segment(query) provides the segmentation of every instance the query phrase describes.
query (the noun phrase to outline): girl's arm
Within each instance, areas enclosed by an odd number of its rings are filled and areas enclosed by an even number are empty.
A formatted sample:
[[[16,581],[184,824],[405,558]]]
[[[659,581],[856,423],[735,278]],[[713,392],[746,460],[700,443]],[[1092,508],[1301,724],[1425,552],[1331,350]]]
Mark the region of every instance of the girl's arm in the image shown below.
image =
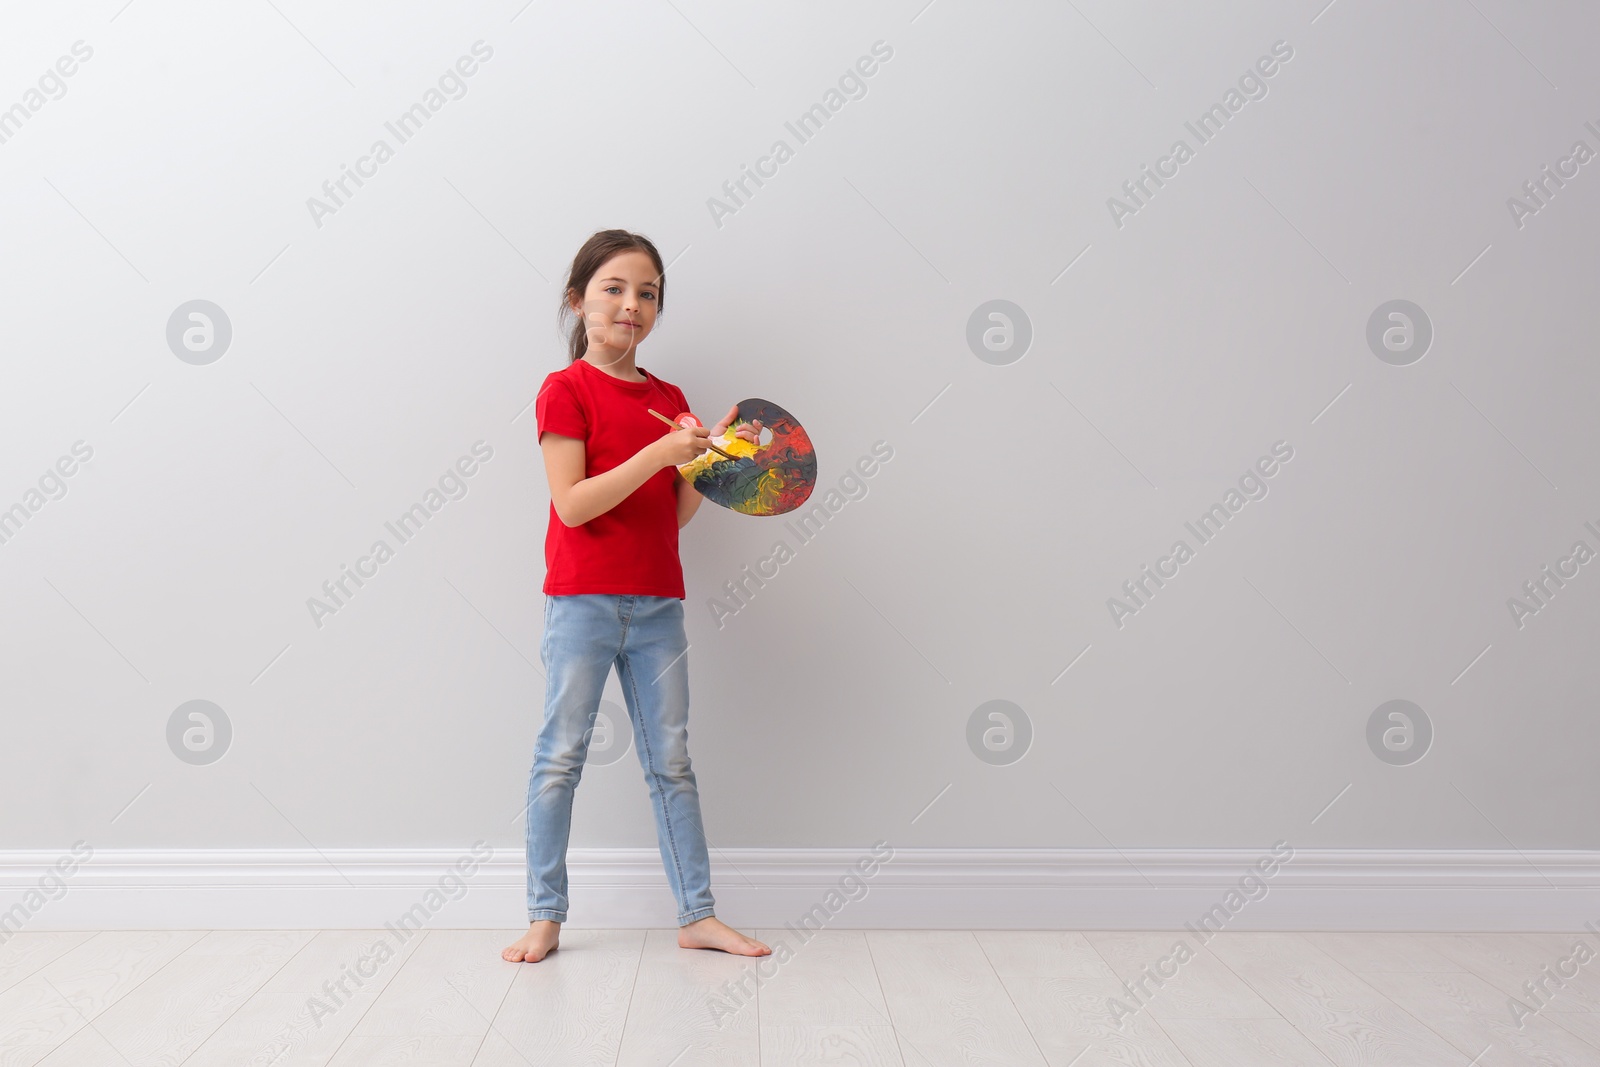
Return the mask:
[[[636,490],[671,460],[658,446],[676,435],[670,435],[643,448],[617,467],[591,477],[585,477],[586,461],[584,440],[546,431],[539,436],[552,500],[558,517],[566,526],[575,527],[609,511]]]
[[[682,529],[692,519],[699,507],[703,497],[680,473],[675,471],[675,483],[678,525]]]

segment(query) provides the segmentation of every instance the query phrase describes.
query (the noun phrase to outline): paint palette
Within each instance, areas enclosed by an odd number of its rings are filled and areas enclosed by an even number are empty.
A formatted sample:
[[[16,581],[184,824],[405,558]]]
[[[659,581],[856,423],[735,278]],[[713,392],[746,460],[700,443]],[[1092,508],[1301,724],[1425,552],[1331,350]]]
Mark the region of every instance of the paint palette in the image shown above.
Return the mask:
[[[784,514],[801,506],[809,497],[816,483],[817,465],[814,447],[804,428],[787,410],[769,401],[753,397],[737,403],[737,419],[713,443],[736,458],[731,459],[709,449],[690,463],[679,466],[679,471],[707,500],[742,514],[764,516]],[[735,435],[739,424],[759,421],[772,437],[765,445],[753,443]]]

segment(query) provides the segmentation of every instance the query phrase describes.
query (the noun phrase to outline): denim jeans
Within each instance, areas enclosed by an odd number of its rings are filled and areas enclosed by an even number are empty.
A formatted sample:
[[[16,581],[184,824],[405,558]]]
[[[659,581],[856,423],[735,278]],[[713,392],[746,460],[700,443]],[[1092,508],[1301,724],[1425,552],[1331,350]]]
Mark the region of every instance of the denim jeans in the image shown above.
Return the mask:
[[[613,664],[617,670],[652,803],[661,857],[676,901],[680,926],[714,914],[708,855],[695,778],[687,749],[688,673],[683,601],[674,597],[605,594],[547,595],[541,656],[547,675],[543,725],[537,738],[526,798],[527,902],[529,920],[566,921],[568,907],[566,858],[574,793],[582,774],[603,688]]]

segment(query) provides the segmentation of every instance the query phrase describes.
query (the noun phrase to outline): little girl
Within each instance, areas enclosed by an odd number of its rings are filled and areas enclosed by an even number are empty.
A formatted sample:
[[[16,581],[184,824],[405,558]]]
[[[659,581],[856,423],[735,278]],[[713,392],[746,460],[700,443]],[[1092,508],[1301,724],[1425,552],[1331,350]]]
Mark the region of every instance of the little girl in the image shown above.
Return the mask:
[[[554,949],[568,908],[566,856],[574,791],[579,781],[604,684],[615,664],[650,792],[661,854],[677,905],[680,947],[717,949],[750,957],[771,954],[769,946],[738,933],[714,917],[707,846],[686,738],[688,695],[683,579],[677,533],[697,511],[702,497],[675,469],[699,456],[737,417],[737,405],[712,429],[692,424],[671,432],[649,409],[672,419],[691,410],[682,390],[635,365],[636,349],[654,325],[664,299],[664,267],[654,244],[641,235],[613,229],[591,235],[574,258],[561,306],[581,317],[569,336],[569,366],[546,376],[536,402],[537,428],[552,500],[546,538],[545,616],[541,655],[547,673],[544,715],[528,784],[526,818],[528,932],[501,953],[506,961],[538,962]],[[759,422],[738,427],[740,437],[758,442]]]

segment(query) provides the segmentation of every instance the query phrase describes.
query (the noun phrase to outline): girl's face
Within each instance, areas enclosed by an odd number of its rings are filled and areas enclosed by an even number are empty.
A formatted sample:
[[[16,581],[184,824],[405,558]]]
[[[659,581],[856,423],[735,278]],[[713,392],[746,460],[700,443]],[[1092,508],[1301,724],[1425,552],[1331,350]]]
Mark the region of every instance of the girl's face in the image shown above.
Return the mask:
[[[590,361],[603,365],[625,359],[651,331],[655,322],[660,291],[658,273],[651,258],[642,251],[630,250],[615,255],[601,266],[590,280],[580,306],[574,305],[587,330],[588,354],[599,358]]]

